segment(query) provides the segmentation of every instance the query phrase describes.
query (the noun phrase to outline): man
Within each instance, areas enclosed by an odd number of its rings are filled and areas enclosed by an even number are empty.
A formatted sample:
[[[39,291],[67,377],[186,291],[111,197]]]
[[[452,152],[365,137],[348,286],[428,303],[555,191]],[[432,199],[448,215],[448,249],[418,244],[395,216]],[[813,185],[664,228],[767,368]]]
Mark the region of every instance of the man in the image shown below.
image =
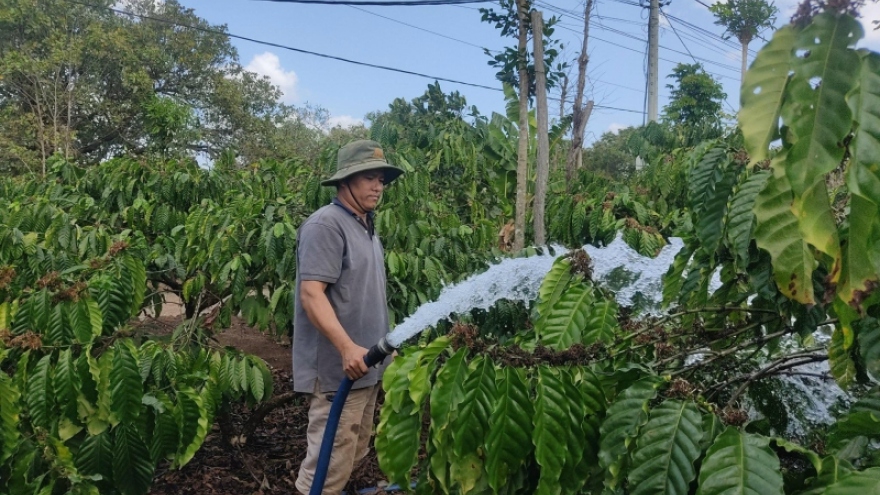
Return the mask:
[[[372,429],[376,398],[384,365],[368,369],[363,360],[368,348],[378,342],[389,330],[383,247],[374,230],[373,214],[385,187],[404,172],[400,169],[387,163],[379,143],[359,139],[339,149],[336,173],[321,185],[337,187],[337,195],[332,202],[313,213],[299,229],[298,238],[293,350],[293,373],[294,391],[309,393],[308,450],[296,480],[296,488],[303,494],[309,494],[333,394],[345,376],[355,381],[341,415],[323,493],[337,495],[342,491],[356,464],[366,456]]]

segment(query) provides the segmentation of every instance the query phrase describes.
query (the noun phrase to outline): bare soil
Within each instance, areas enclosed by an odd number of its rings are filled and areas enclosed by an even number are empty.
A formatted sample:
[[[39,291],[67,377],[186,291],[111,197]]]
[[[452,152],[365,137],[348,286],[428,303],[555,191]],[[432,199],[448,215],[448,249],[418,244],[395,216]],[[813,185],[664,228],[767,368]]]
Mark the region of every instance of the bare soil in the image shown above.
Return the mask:
[[[307,407],[304,396],[297,396],[293,401],[270,412],[262,423],[244,444],[232,446],[223,441],[218,423],[214,424],[203,445],[191,462],[179,470],[171,470],[164,464],[158,467],[150,495],[297,495],[294,483],[299,466],[306,452]],[[240,318],[234,318],[231,328],[215,336],[217,342],[263,358],[273,371],[275,396],[291,391],[291,349],[287,338],[277,339],[246,325]],[[374,450],[353,474],[345,492],[385,493],[383,489],[370,490],[378,486],[385,486],[384,477],[378,465]],[[180,321],[180,317],[164,313],[160,318],[149,318],[141,323],[151,333],[170,333]],[[230,415],[237,432],[253,411],[245,405],[235,404]]]

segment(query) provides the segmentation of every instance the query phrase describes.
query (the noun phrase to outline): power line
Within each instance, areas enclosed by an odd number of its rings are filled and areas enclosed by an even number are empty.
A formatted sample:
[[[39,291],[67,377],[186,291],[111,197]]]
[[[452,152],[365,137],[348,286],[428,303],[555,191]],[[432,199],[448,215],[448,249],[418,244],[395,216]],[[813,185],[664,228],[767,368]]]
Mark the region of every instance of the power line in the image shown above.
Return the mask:
[[[686,53],[663,45],[658,45],[665,50],[698,59],[705,63],[715,65],[721,68],[739,73],[739,69],[733,66],[702,57],[694,57],[690,52]],[[644,37],[606,26],[600,23],[596,23],[597,28],[628,38],[639,41],[643,41]],[[563,12],[560,8],[545,2],[537,1],[535,3],[557,13]],[[580,21],[584,20],[583,16],[579,16]],[[726,77],[719,74],[715,74],[721,77]],[[573,17],[579,17],[571,15]]]
[[[660,13],[666,18],[670,25],[673,31],[679,39],[679,40],[688,52],[690,54],[690,50],[684,42],[683,39],[679,36],[677,31],[670,20],[666,13],[661,9],[659,9]],[[734,114],[736,111],[727,99],[725,94],[724,101]],[[692,59],[693,57],[696,64],[696,59],[691,55]]]
[[[122,15],[132,16],[141,19],[154,21],[173,26],[212,34],[216,34],[253,43],[320,57],[372,68],[406,74],[424,78],[469,86],[499,92],[503,92],[502,88],[493,87],[480,84],[466,82],[448,78],[424,74],[412,71],[358,61],[336,56],[324,54],[280,44],[229,33],[225,31],[184,24],[161,18],[128,12],[115,8],[87,3],[76,0],[69,0],[69,2],[91,8],[107,10]],[[593,105],[596,108],[635,113],[640,113],[642,111],[602,105]],[[560,98],[551,98],[553,100],[560,102]]]
[[[287,0],[258,0],[261,1],[267,1],[285,3],[331,5],[348,6],[352,5],[361,6],[420,6],[453,5],[473,3],[485,3],[497,1],[498,0],[384,0]]]
[[[400,24],[444,38],[477,48],[485,51],[498,53],[498,51],[489,49],[473,43],[455,38],[447,35],[414,25],[376,13],[352,5],[348,5],[353,9],[388,20]]]

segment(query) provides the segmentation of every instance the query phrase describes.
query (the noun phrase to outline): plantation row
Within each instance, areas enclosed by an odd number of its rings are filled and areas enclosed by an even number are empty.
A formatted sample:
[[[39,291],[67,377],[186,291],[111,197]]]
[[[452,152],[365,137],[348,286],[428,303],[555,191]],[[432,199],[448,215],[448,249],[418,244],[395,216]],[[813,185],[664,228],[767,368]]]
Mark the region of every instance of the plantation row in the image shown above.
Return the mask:
[[[782,28],[759,54],[745,80],[738,131],[691,146],[659,150],[644,171],[615,181],[583,169],[569,182],[559,166],[550,178],[547,211],[549,241],[571,247],[607,243],[619,235],[640,254],[653,255],[675,234],[686,242],[664,280],[665,317],[637,319],[590,279],[588,260],[578,251],[557,261],[543,283],[538,300],[526,305],[507,302],[439,325],[395,360],[385,377],[386,400],[376,442],[382,469],[405,487],[417,466],[421,493],[862,493],[880,486],[880,324],[880,215],[880,112],[880,54],[852,48],[863,29],[850,15],[823,13],[806,25]],[[194,457],[219,412],[233,401],[265,403],[273,391],[270,372],[260,359],[216,347],[210,338],[239,314],[251,325],[280,335],[290,331],[297,228],[307,214],[327,202],[334,192],[318,185],[333,167],[336,145],[329,141],[313,159],[262,160],[242,169],[221,158],[209,171],[190,161],[155,157],[117,158],[89,167],[53,157],[44,176],[0,177],[0,347],[0,493],[147,493],[157,465],[183,466]],[[516,112],[466,122],[462,117],[463,102],[431,85],[426,96],[409,104],[399,101],[370,128],[391,161],[409,172],[386,191],[376,222],[386,248],[390,316],[395,323],[437,297],[443,285],[463,279],[501,256],[528,256],[529,252],[507,253],[503,235],[514,212]],[[817,425],[798,439],[789,436],[783,418],[800,414],[797,404],[765,392],[781,385],[773,376],[827,359],[834,379],[855,395],[831,425]],[[168,292],[183,300],[185,319],[169,338],[144,334],[133,320],[159,312]],[[813,333],[831,327],[830,345],[816,344]],[[425,446],[420,444],[424,415],[431,417]],[[783,474],[779,460],[802,467]],[[720,275],[721,288],[709,291],[712,275]]]

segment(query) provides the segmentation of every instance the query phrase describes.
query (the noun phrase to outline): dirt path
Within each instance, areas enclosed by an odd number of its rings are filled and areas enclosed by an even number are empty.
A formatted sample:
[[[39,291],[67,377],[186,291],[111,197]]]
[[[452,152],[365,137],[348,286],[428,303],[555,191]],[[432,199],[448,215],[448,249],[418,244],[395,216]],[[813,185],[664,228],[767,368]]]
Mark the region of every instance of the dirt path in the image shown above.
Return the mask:
[[[307,406],[301,396],[293,402],[270,413],[263,423],[243,445],[229,446],[222,441],[219,426],[215,423],[204,444],[190,463],[180,470],[169,470],[167,464],[159,465],[150,495],[297,495],[293,483],[306,449]],[[233,347],[264,359],[273,371],[275,395],[291,392],[291,349],[286,339],[278,340],[244,324],[240,318],[234,318],[231,328],[214,336],[221,345]],[[345,493],[351,493],[383,484],[384,477],[378,466],[375,451],[371,451],[366,463],[354,473]],[[155,334],[170,333],[180,321],[180,317],[168,315],[163,310],[163,317],[156,319],[150,318],[142,322],[143,328]],[[233,405],[231,413],[232,423],[239,429],[252,412],[246,405]]]

